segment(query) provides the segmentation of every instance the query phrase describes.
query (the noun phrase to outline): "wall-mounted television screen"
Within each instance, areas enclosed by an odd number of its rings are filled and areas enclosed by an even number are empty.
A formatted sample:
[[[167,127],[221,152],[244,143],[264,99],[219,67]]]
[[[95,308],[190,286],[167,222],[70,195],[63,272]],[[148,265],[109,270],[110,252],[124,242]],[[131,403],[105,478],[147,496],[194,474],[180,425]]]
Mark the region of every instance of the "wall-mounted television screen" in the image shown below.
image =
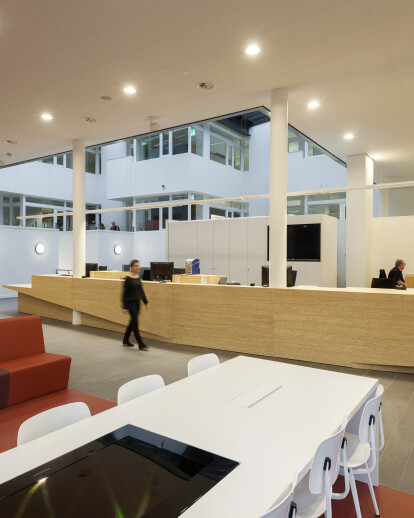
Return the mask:
[[[292,261],[321,261],[321,224],[296,224],[287,226],[287,260]]]

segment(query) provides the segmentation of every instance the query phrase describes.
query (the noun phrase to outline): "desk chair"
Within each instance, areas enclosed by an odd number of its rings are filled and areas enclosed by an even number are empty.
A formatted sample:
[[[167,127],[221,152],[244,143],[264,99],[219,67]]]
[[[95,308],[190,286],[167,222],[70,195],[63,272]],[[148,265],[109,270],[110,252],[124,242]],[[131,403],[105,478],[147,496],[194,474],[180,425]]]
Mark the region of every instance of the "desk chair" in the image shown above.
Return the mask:
[[[126,383],[119,388],[117,397],[117,401],[118,405],[139,397],[143,395],[164,387],[165,387],[165,383],[163,379],[160,375],[150,375],[135,379]]]
[[[91,416],[90,410],[86,404],[82,402],[74,402],[53,408],[40,413],[28,419],[22,423],[18,431],[17,446],[40,437],[82,420]]]
[[[188,376],[190,376],[219,364],[220,362],[218,356],[213,353],[208,354],[204,354],[189,360],[187,367],[188,371]]]
[[[343,460],[343,464],[346,468],[347,463],[346,452],[346,442],[343,440],[346,423],[346,417],[339,430],[333,435],[321,443],[318,448],[313,459],[311,469],[305,476],[297,486],[293,495],[293,499],[297,505],[297,511],[296,518],[318,518],[324,513],[325,518],[332,518],[332,510],[331,499],[335,497],[332,493],[332,487],[338,477],[340,465],[340,452],[342,452]],[[345,468],[345,474],[346,484],[348,479],[347,471]]]
[[[382,405],[381,400],[384,390],[383,386],[379,384],[375,396],[365,404],[360,421],[358,435],[346,433],[345,438],[347,442],[347,467],[349,471],[349,480],[355,506],[357,517],[362,518],[355,480],[355,475],[367,475],[369,488],[376,516],[380,515],[370,475],[377,465],[378,452],[382,450],[385,445],[382,418]],[[333,496],[336,499],[343,499],[349,494],[349,484],[345,484],[345,493]],[[378,432],[382,443],[379,446],[379,442]],[[345,472],[345,467],[342,462],[341,464]],[[371,462],[370,466],[367,464]]]
[[[279,502],[263,515],[259,518],[295,518],[297,510],[296,505],[292,500],[293,494],[296,485],[297,477],[295,475],[295,479],[292,483],[288,491],[286,496],[282,495],[282,501]]]

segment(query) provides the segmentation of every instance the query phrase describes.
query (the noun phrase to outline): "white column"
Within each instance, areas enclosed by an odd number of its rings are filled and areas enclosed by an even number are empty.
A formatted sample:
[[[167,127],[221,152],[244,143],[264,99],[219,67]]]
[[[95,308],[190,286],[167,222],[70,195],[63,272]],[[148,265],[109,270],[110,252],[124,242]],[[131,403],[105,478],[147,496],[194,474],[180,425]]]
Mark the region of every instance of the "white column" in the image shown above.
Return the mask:
[[[85,275],[86,239],[85,206],[85,150],[84,143],[79,140],[74,140],[73,143],[73,278],[80,278]]]
[[[369,287],[372,276],[371,265],[371,232],[373,216],[373,190],[362,190],[360,191],[347,191],[346,239],[346,285],[349,287]],[[347,157],[347,187],[355,187],[373,184],[373,161],[367,154],[357,155]]]
[[[269,201],[269,287],[286,287],[287,229],[287,156],[288,134],[288,91],[284,89],[276,89],[271,91],[270,149],[270,178]]]

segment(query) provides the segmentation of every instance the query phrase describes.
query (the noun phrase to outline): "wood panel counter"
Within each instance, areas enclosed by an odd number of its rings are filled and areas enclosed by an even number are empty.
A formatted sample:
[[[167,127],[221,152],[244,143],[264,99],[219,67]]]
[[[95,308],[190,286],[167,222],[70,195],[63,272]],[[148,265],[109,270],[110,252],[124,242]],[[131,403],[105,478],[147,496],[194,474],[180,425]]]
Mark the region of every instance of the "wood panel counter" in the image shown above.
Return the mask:
[[[414,373],[414,337],[411,327],[414,304],[414,290],[401,291],[358,288],[351,289],[304,287],[278,289],[258,287],[160,283],[143,281],[143,285],[151,305],[150,312],[142,311],[140,317],[140,327],[144,335],[161,341],[290,359],[370,369],[378,369]],[[19,293],[19,311],[72,322],[72,310],[81,311],[83,325],[122,332],[128,320],[121,310],[122,279],[78,279],[54,276],[33,276],[31,285],[5,286]]]

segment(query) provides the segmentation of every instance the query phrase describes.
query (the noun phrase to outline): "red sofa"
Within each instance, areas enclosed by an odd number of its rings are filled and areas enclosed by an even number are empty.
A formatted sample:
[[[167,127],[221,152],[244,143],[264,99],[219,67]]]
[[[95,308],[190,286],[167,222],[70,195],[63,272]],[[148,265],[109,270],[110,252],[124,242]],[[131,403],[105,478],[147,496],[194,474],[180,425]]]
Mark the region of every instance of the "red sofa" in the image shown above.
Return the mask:
[[[41,320],[39,316],[29,316],[0,319],[0,410],[53,392],[67,388],[68,384],[71,358],[63,355],[52,354],[45,351]]]

